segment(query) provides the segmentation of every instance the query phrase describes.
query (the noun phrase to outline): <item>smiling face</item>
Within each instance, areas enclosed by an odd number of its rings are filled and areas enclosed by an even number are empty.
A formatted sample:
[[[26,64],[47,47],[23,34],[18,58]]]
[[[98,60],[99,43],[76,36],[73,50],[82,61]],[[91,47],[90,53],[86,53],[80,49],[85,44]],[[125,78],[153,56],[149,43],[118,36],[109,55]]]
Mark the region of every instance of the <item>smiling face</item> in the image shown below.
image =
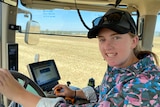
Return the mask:
[[[128,66],[138,61],[138,60],[134,54],[133,49],[137,46],[138,42],[138,37],[136,36],[132,38],[131,37],[128,33],[124,34],[118,34],[118,33],[106,28],[102,28],[98,34],[99,46],[99,48],[103,57],[107,62],[109,66],[115,66],[113,67],[123,68]]]

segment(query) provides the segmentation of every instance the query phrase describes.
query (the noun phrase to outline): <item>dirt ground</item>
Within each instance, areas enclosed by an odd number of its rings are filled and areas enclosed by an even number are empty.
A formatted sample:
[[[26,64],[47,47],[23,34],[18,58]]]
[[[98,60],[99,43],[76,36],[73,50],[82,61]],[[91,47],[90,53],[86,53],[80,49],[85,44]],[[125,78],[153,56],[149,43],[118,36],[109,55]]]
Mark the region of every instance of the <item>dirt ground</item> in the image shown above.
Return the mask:
[[[38,44],[36,45],[28,45],[24,43],[24,35],[20,34],[17,34],[16,39],[16,41],[19,45],[19,72],[23,73],[29,77],[28,71],[26,66],[30,63],[34,62],[35,55],[38,54],[40,57],[40,61],[44,60],[53,59],[54,59],[57,65],[57,67],[61,76],[61,80],[59,82],[65,85],[67,81],[71,81],[71,85],[76,86],[80,88],[85,87],[88,83],[89,78],[94,78],[95,80],[96,85],[100,84],[107,67],[106,63],[101,56],[101,55],[98,48],[98,43],[97,39],[93,39],[69,37],[52,36],[40,35],[40,40]],[[160,37],[155,37],[153,45],[153,52],[158,53],[156,54],[160,56]]]

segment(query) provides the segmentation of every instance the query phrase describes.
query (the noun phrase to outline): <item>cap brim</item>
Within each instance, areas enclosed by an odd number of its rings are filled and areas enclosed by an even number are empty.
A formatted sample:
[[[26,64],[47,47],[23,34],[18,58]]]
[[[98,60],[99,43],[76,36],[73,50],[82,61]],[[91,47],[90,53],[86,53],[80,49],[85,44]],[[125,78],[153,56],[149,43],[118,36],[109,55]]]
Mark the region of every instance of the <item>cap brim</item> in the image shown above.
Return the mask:
[[[105,28],[111,29],[112,30],[120,34],[124,34],[129,32],[130,30],[131,29],[127,29],[121,26],[117,25],[108,24],[104,24],[100,26],[96,26],[89,30],[88,34],[88,38],[96,38],[96,37],[98,34],[100,30],[100,29]]]

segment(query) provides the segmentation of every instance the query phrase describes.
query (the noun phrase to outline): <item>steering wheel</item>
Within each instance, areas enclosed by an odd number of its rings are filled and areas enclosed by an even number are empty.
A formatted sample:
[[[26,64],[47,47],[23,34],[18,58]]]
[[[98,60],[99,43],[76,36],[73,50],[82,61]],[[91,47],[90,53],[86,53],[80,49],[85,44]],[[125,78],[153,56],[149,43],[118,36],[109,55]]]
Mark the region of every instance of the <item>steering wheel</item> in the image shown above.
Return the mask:
[[[34,90],[36,90],[37,94],[42,97],[46,97],[46,96],[40,87],[34,82],[29,78],[26,76],[16,71],[10,71],[14,78],[18,81],[18,79],[22,80],[24,82],[23,87],[26,89],[29,84]],[[10,107],[16,107],[18,104],[12,101],[11,102],[9,106]]]
[[[18,79],[22,80],[24,82],[23,87],[26,89],[29,84],[34,90],[36,90],[37,94],[42,97],[46,97],[46,96],[40,87],[34,82],[29,78],[26,76],[16,71],[10,71],[14,78],[18,81]],[[21,105],[16,103],[17,102],[12,101],[11,102],[8,107],[21,107]],[[86,100],[80,99],[74,103],[78,104],[82,104],[87,103],[89,102]]]

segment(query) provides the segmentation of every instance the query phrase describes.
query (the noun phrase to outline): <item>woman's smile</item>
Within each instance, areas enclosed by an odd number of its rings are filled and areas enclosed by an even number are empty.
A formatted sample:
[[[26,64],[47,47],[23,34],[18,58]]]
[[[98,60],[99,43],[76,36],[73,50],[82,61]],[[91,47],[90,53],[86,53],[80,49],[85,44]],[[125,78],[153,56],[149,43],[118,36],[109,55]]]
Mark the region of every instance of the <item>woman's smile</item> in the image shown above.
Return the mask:
[[[106,53],[105,55],[110,58],[112,58],[116,56],[118,54],[116,53]]]

